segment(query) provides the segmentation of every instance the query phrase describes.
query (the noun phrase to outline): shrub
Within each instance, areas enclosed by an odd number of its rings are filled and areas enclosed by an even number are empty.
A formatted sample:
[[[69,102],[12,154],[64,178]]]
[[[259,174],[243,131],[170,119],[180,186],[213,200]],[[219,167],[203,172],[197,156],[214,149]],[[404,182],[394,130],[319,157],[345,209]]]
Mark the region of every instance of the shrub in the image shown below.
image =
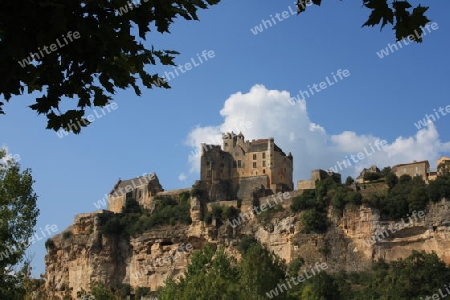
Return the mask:
[[[327,218],[326,213],[321,213],[313,209],[306,211],[302,213],[301,218],[301,222],[304,227],[303,232],[306,233],[324,233],[328,227],[328,223],[329,223]]]
[[[52,250],[56,248],[56,246],[54,242],[51,238],[48,238],[45,243],[45,247],[50,250]]]
[[[276,212],[282,211],[284,210],[283,206],[280,204],[275,205],[275,206],[264,211],[262,211],[258,214],[256,215],[257,219],[261,221],[263,224],[267,224],[272,218],[273,214],[278,213]]]
[[[207,212],[205,215],[204,220],[205,223],[209,225],[212,223],[212,214],[211,212]]]
[[[145,287],[137,287],[135,293],[135,295],[136,299],[140,300],[141,298],[141,297],[149,295],[151,290],[149,289],[151,288]]]
[[[353,184],[354,183],[354,179],[350,176],[349,176],[346,178],[345,185],[349,186]]]
[[[239,252],[243,255],[244,255],[251,246],[258,243],[257,239],[254,236],[250,235],[243,235],[241,238],[239,243],[237,247]]]
[[[237,208],[240,209],[242,205],[242,199],[237,199]]]
[[[222,212],[222,218],[230,221],[234,219],[238,218],[240,212],[241,211],[233,206],[228,206],[230,207],[225,207]]]
[[[298,272],[305,262],[303,258],[299,257],[291,261],[288,266],[288,275],[291,277],[296,277],[298,274]]]
[[[62,237],[63,239],[67,239],[71,237],[72,235],[72,231],[65,231],[64,233],[63,231]]]
[[[191,196],[193,197],[197,197],[202,195],[202,190],[199,188],[195,186],[193,186],[190,192]]]
[[[222,214],[224,207],[222,205],[216,204],[212,204],[211,209],[211,213],[213,218],[221,220],[220,219],[222,218]]]
[[[125,213],[120,213],[111,215],[103,214],[98,215],[100,227],[100,232],[104,234],[111,234],[127,236],[133,236],[156,226],[165,225],[174,225],[178,222],[185,224],[191,224],[189,198],[187,194],[180,194],[180,201],[178,201],[169,196],[155,196],[155,208],[152,214],[147,210],[138,205],[136,207],[136,201],[130,198],[124,209]]]
[[[380,179],[382,177],[381,173],[373,172],[366,172],[363,177],[364,180],[367,181],[372,181]]]
[[[316,195],[315,190],[305,190],[301,195],[294,197],[292,201],[291,208],[294,212],[298,212],[298,211],[310,209],[315,207],[316,203]]]

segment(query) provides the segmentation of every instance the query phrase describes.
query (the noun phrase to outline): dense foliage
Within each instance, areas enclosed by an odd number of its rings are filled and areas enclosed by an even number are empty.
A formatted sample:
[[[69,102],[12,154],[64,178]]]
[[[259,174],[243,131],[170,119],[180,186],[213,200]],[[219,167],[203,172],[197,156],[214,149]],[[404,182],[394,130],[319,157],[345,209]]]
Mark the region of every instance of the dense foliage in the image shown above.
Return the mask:
[[[387,175],[386,181],[390,188],[385,192],[371,195],[362,201],[375,208],[380,210],[381,216],[385,219],[398,219],[403,218],[415,211],[426,210],[427,205],[431,202],[437,202],[450,195],[450,177],[446,176],[439,176],[434,180],[430,181],[427,186],[421,176],[417,176],[412,178],[408,175],[403,175],[398,178],[395,174],[391,173]]]
[[[228,206],[217,204],[216,203],[211,205],[211,211],[207,212],[204,217],[204,221],[208,224],[211,224],[213,218],[217,221],[217,225],[221,225],[227,222],[228,221],[232,222],[231,221],[239,217],[240,209],[237,208],[232,205],[233,206]]]
[[[0,299],[22,299],[25,292],[21,285],[19,276],[14,276],[17,272],[16,267],[23,261],[26,249],[33,243],[32,237],[36,223],[39,210],[36,205],[37,196],[33,189],[34,181],[29,168],[21,172],[20,164],[12,159],[5,159],[6,153],[3,149],[0,149]]]
[[[371,11],[368,20],[361,26],[373,26],[380,25],[381,29],[388,24],[394,25],[392,29],[395,31],[396,40],[399,41],[410,36],[414,36],[413,40],[417,42],[422,42],[422,27],[426,25],[430,20],[424,15],[428,8],[420,5],[420,3],[417,7],[413,8],[409,1],[368,0],[362,0],[362,4]],[[322,0],[297,0],[298,13],[301,13],[305,11],[308,6],[312,3],[316,5],[321,5]]]
[[[178,51],[156,48],[146,42],[149,32],[170,33],[170,27],[178,17],[187,20],[198,20],[197,11],[218,3],[218,0],[159,0],[155,1],[99,0],[62,1],[58,0],[3,0],[0,15],[0,50],[2,54],[0,58],[0,95],[7,101],[17,95],[37,93],[36,102],[29,107],[38,113],[44,115],[48,118],[47,128],[55,130],[65,128],[77,133],[81,130],[80,126],[68,127],[68,124],[79,124],[82,128],[90,123],[84,116],[86,108],[107,106],[118,89],[132,88],[137,96],[141,94],[141,88],[170,87],[156,72],[155,68],[157,64],[175,66],[174,59]],[[0,101],[0,114],[4,113],[2,109],[3,101]]]
[[[450,269],[439,259],[435,253],[427,254],[423,252],[413,251],[409,257],[389,263],[382,260],[375,262],[371,270],[351,273],[341,272],[331,274],[323,271],[298,284],[286,285],[287,280],[297,276],[305,270],[304,260],[300,258],[294,259],[287,267],[279,257],[254,240],[250,245],[251,237],[246,237],[242,240],[246,245],[241,252],[243,258],[238,262],[232,257],[224,253],[223,248],[217,248],[209,244],[199,251],[194,253],[190,264],[179,282],[169,277],[164,287],[159,290],[158,299],[168,300],[177,299],[181,300],[200,299],[242,299],[247,300],[272,299],[270,298],[291,300],[300,299],[316,300],[327,299],[340,300],[357,299],[361,300],[376,299],[417,300],[438,293],[439,289],[444,289],[444,284],[450,282]],[[276,294],[270,292],[285,283],[287,288]]]
[[[415,211],[425,211],[429,202],[437,202],[450,196],[450,176],[438,176],[435,180],[431,180],[427,186],[421,176],[412,177],[408,175],[403,175],[399,178],[388,168],[384,168],[381,173],[365,173],[368,174],[379,174],[375,176],[366,176],[385,184],[390,188],[374,193],[369,193],[364,196],[359,190],[352,187],[353,183],[351,179],[346,180],[346,184],[339,184],[335,183],[329,178],[325,180],[316,182],[316,188],[313,190],[306,190],[300,195],[293,198],[291,208],[295,212],[301,212],[301,219],[305,233],[316,232],[323,232],[327,226],[327,219],[326,215],[328,207],[331,206],[335,212],[342,214],[344,209],[360,205],[364,203],[371,207],[379,210],[382,218],[393,220],[403,218]]]
[[[168,196],[159,196],[155,197],[155,208],[152,212],[141,207],[135,199],[127,199],[122,213],[111,215],[102,213],[98,215],[100,222],[100,230],[105,234],[114,234],[128,236],[132,236],[160,225],[175,225],[176,223],[187,224],[191,224],[190,212],[189,193],[181,193],[178,201]]]

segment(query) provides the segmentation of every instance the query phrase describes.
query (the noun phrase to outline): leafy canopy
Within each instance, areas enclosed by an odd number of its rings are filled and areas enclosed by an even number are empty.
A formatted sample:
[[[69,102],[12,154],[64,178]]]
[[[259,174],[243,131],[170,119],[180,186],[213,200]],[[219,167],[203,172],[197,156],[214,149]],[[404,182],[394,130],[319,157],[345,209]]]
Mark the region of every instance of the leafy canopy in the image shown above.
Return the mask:
[[[370,26],[372,27],[381,24],[380,31],[388,24],[393,25],[397,42],[410,36],[416,42],[422,42],[422,27],[431,21],[423,14],[430,8],[419,5],[413,9],[409,1],[367,0],[362,0],[364,6],[372,11],[366,22],[361,26]],[[304,12],[311,1],[314,4],[320,6],[323,0],[298,0],[297,2],[298,14]]]
[[[110,102],[117,89],[132,87],[137,95],[141,94],[138,80],[147,88],[159,87],[170,88],[167,82],[146,67],[158,65],[175,65],[173,60],[178,52],[164,49],[156,49],[152,46],[144,45],[149,32],[169,33],[170,26],[177,17],[187,20],[198,20],[197,13],[198,9],[206,9],[211,5],[217,4],[220,0],[140,0],[138,5],[131,5],[129,0],[3,0],[0,15],[0,66],[0,95],[8,102],[12,96],[28,93],[39,92],[35,104],[29,106],[35,111],[46,116],[48,120],[47,129],[57,130],[63,128],[77,133],[90,122],[83,117],[87,107],[104,107]],[[30,53],[38,54],[33,63],[22,65]],[[49,51],[52,44],[58,45],[56,51]],[[4,103],[0,101],[0,114],[4,114],[2,107]],[[67,103],[62,104],[64,98],[71,98]],[[68,37],[70,31],[73,36],[72,42]],[[67,125],[79,123],[73,128]]]

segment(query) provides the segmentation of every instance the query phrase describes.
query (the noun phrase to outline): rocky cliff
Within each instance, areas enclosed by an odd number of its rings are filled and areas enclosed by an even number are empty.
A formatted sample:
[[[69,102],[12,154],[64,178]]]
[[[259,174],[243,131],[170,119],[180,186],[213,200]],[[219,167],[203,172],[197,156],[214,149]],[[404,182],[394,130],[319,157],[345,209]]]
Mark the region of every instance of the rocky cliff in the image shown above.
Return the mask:
[[[208,242],[225,246],[228,253],[239,257],[236,247],[242,234],[251,234],[288,262],[297,257],[301,257],[306,261],[306,265],[318,262],[326,262],[331,272],[340,270],[355,271],[367,269],[374,260],[381,257],[389,261],[408,256],[413,249],[430,252],[435,251],[446,263],[450,263],[450,210],[448,201],[432,204],[427,211],[419,212],[413,216],[405,216],[404,220],[388,221],[381,221],[378,212],[367,207],[363,206],[344,211],[343,215],[337,215],[330,209],[329,216],[333,223],[325,234],[303,234],[299,216],[286,209],[273,215],[271,220],[265,222],[255,217],[233,228],[230,224],[217,225],[207,225],[200,219],[202,210],[207,206],[195,197],[190,197],[192,225],[161,226],[130,239],[112,235],[104,235],[99,230],[97,214],[113,214],[108,211],[98,211],[93,213],[77,215],[73,224],[61,234],[54,237],[47,246],[48,252],[46,256],[46,290],[56,299],[64,299],[65,294],[75,300],[77,291],[89,289],[90,282],[100,282],[108,284],[123,283],[136,287],[148,287],[155,291],[169,275],[180,277],[187,265],[191,254]],[[289,208],[289,201],[285,201],[282,206]]]

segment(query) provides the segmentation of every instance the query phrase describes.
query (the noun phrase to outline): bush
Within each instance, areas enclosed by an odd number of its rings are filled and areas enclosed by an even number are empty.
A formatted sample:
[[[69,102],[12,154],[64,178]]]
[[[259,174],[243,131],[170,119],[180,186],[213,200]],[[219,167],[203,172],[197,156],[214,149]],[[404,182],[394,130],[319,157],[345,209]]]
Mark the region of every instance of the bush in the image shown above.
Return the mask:
[[[380,179],[382,177],[381,173],[371,172],[366,172],[363,177],[364,180],[367,181],[372,181]]]
[[[294,212],[296,212],[313,208],[316,206],[316,195],[315,190],[305,190],[301,195],[294,197],[292,201],[291,208]]]
[[[230,221],[239,217],[240,210],[236,208],[233,206],[228,206],[230,207],[225,207],[222,212],[222,218]]]
[[[137,300],[140,300],[141,298],[141,297],[150,295],[150,288],[146,287],[137,287],[135,292],[135,296]]]
[[[306,211],[302,213],[301,218],[301,223],[303,226],[303,233],[324,233],[328,227],[328,223],[329,223],[327,218],[326,213],[322,213],[317,211],[313,209]]]
[[[291,277],[296,277],[298,274],[298,272],[305,262],[303,258],[299,257],[291,261],[288,266],[288,275]]]
[[[125,213],[120,213],[112,215],[102,214],[102,213],[98,215],[100,227],[100,232],[104,234],[110,234],[128,236],[133,236],[156,226],[165,225],[174,225],[178,222],[184,224],[191,224],[189,198],[187,194],[180,194],[180,201],[178,201],[169,196],[160,196],[155,197],[155,208],[152,214],[147,210],[138,205],[136,207],[136,201],[129,198],[124,208]]]
[[[212,223],[212,214],[211,212],[207,212],[205,215],[204,220],[205,223],[209,225]]]
[[[191,196],[194,197],[198,197],[202,195],[202,190],[195,186],[193,186],[190,192]]]
[[[244,255],[251,246],[258,243],[257,239],[254,236],[250,235],[243,235],[241,238],[239,243],[237,247],[240,254]]]
[[[240,209],[242,205],[242,199],[237,199],[237,208]]]
[[[48,238],[45,243],[45,247],[50,250],[52,250],[56,248],[56,246],[54,242],[51,238]]]
[[[353,184],[354,183],[354,179],[350,176],[349,176],[346,178],[345,185],[349,186]]]
[[[72,231],[65,231],[64,233],[63,231],[62,237],[63,239],[67,239],[71,237],[72,235]]]
[[[222,218],[222,213],[225,207],[221,205],[217,204],[212,204],[211,209],[211,211],[212,217],[218,220],[221,220]]]
[[[282,205],[278,203],[278,204],[271,208],[269,208],[266,210],[262,212],[262,211],[258,214],[256,215],[257,219],[261,221],[263,224],[267,224],[272,218],[273,214],[277,213],[275,212],[283,211],[284,209]]]

